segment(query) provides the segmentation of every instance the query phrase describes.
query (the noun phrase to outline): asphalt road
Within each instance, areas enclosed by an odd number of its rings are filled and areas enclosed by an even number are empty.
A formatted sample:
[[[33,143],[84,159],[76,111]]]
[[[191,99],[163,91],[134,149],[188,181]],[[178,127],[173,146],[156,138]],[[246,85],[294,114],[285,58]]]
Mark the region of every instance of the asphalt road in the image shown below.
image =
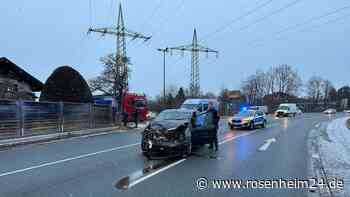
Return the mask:
[[[319,114],[304,114],[295,118],[270,119],[267,128],[250,131],[244,130],[238,130],[230,131],[223,121],[219,133],[220,149],[217,154],[211,152],[205,147],[197,151],[190,158],[171,161],[158,160],[154,161],[149,161],[141,155],[139,142],[141,136],[139,132],[118,133],[91,137],[81,137],[40,144],[21,146],[6,150],[0,151],[0,197],[22,196],[31,197],[48,196],[52,197],[61,196],[80,196],[85,197],[94,196],[147,196],[152,197],[179,196],[227,196],[228,192],[235,196],[305,196],[309,193],[309,189],[258,189],[254,188],[234,189],[214,189],[211,180],[218,179],[266,180],[282,178],[290,180],[308,178],[308,162],[310,158],[307,148],[307,140],[309,131],[317,128],[318,123],[328,121],[336,117]],[[196,187],[196,178],[205,177],[209,180],[208,189],[200,190]]]

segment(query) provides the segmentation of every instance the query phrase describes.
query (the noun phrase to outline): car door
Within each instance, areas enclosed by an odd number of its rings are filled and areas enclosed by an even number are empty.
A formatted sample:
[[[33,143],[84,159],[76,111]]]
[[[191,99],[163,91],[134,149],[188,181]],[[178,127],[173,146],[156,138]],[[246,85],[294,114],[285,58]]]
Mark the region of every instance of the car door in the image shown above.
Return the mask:
[[[196,118],[196,125],[192,125],[191,134],[191,138],[192,144],[197,145],[202,145],[210,143],[211,139],[211,137],[213,134],[215,127],[214,125],[207,125],[207,124],[204,120],[208,114],[206,113],[204,114],[198,115]]]
[[[263,124],[264,120],[265,120],[264,113],[261,111],[256,111],[255,116],[254,114],[255,119],[254,117],[254,123],[257,124]]]

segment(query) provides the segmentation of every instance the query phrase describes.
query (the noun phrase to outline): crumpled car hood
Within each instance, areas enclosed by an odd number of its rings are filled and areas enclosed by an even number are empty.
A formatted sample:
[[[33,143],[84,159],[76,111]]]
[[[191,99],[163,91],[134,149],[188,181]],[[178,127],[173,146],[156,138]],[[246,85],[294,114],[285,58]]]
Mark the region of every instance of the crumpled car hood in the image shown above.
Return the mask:
[[[182,125],[186,122],[188,121],[182,120],[167,120],[165,121],[154,121],[150,123],[150,128],[156,130],[165,131],[169,129],[176,128]]]

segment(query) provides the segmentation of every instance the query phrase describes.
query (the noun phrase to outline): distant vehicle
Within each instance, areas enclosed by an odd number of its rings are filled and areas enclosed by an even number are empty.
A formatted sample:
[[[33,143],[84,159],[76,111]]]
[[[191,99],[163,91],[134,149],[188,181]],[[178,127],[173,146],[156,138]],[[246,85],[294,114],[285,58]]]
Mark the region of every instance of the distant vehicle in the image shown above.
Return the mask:
[[[211,142],[210,134],[212,127],[198,126],[196,127],[194,122],[190,120],[192,119],[192,113],[196,110],[182,109],[168,109],[161,112],[154,121],[150,122],[148,126],[145,129],[142,134],[141,147],[143,154],[150,159],[156,158],[185,157],[191,154],[192,148],[194,146],[200,146]]]
[[[139,115],[138,113],[138,117],[139,121],[146,121],[148,112],[147,101],[146,96],[142,94],[130,93],[125,93],[122,105],[123,108],[128,117],[127,120],[130,121],[134,121],[134,117],[133,114],[136,110],[137,108]]]
[[[302,110],[298,108],[297,111],[298,116],[299,115],[303,114]]]
[[[350,115],[350,110],[344,110],[345,113],[349,113]]]
[[[328,109],[322,112],[325,114],[335,114],[337,112],[336,109],[331,108],[329,109]]]
[[[219,110],[219,102],[215,99],[188,99],[184,101],[184,102],[181,106],[181,108],[186,109],[195,110],[201,112],[205,111],[209,108],[208,107],[209,102],[213,102],[214,108],[217,110]]]
[[[298,108],[297,105],[294,103],[282,103],[282,105],[281,103],[275,113],[275,116],[278,117],[282,116],[284,117],[293,116],[295,117],[298,111],[297,112]]]
[[[242,111],[235,115],[233,117],[228,123],[231,129],[238,128],[244,128],[253,129],[257,127],[255,126],[260,126],[265,129],[267,122],[264,112],[259,110],[244,110],[246,111]]]
[[[251,106],[249,109],[262,111],[263,112],[267,115],[268,113],[268,107],[266,106]]]

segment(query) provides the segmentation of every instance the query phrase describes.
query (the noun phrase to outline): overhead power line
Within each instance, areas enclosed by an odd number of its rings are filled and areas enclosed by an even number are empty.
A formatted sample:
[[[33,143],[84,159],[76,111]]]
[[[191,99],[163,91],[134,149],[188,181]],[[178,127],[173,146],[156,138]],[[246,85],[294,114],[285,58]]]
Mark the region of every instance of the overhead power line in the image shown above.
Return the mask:
[[[318,21],[325,18],[343,11],[350,9],[350,4],[345,6],[344,6],[327,12],[317,16],[314,16],[300,23],[295,24],[285,27],[282,29],[270,35],[273,35],[273,37],[278,36],[282,34],[287,32],[292,31],[300,27],[305,26],[316,21]],[[344,15],[343,17],[339,17],[334,20],[329,20],[328,22],[320,24],[322,25],[331,23],[339,20],[344,19]],[[250,42],[254,44],[255,43],[261,42],[262,39],[255,39],[257,40]],[[345,15],[345,18],[347,18],[347,15]],[[266,38],[265,40],[262,41],[266,41]]]
[[[292,1],[282,7],[279,8],[257,19],[250,23],[239,28],[238,31],[242,31],[249,28],[250,27],[257,24],[262,22],[271,17],[272,16],[276,15],[283,12],[284,11],[293,6],[302,1],[303,0],[295,0],[293,1]]]
[[[220,32],[222,32],[226,30],[233,24],[237,22],[238,22],[244,18],[253,14],[257,11],[265,7],[270,4],[274,0],[269,0],[262,3],[243,14],[231,20],[225,24],[224,24],[211,33],[203,37],[202,41],[207,39],[216,34]]]
[[[238,29],[240,30],[244,30],[246,29],[267,19],[270,17],[283,12],[284,11],[300,2],[302,0],[295,0],[291,2],[282,7],[277,9],[270,13],[261,17],[256,20],[255,20],[251,23],[244,26]]]
[[[337,22],[343,20],[344,20],[350,17],[350,13],[330,20],[328,20],[326,22],[319,24],[311,26],[308,26],[304,28],[300,29],[296,31],[294,31],[295,33],[298,32],[304,32],[310,29],[312,29],[322,26]],[[253,46],[263,46],[263,44],[268,43],[266,39],[265,42],[259,42],[253,43]],[[285,37],[283,36],[279,36],[272,40],[280,40]]]

